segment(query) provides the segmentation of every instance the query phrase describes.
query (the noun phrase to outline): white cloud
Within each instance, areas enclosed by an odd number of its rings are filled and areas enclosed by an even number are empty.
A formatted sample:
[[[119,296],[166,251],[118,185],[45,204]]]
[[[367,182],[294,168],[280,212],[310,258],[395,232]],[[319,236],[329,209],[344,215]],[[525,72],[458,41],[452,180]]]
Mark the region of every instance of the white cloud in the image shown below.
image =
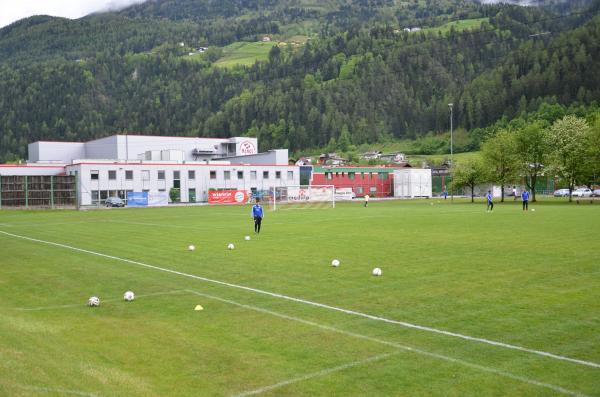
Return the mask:
[[[5,26],[20,19],[35,15],[47,15],[71,18],[80,18],[93,12],[119,9],[130,5],[144,2],[145,0],[19,0],[14,1],[6,0],[0,0],[0,28]]]

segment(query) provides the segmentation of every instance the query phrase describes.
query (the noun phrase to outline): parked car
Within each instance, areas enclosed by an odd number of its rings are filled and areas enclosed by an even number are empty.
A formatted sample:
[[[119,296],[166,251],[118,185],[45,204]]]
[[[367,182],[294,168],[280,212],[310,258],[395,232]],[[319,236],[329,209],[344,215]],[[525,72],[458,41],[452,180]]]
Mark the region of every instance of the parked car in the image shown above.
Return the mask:
[[[575,197],[590,197],[592,196],[592,192],[591,189],[587,188],[579,188],[572,192],[572,196]]]
[[[117,197],[110,197],[108,198],[107,198],[105,203],[106,207],[124,207],[125,205],[124,201],[121,198]]]
[[[568,197],[569,195],[569,189],[559,189],[555,191],[554,191],[553,195],[556,197]]]
[[[595,189],[592,194],[594,195],[592,196],[599,197],[600,197],[600,189]]]

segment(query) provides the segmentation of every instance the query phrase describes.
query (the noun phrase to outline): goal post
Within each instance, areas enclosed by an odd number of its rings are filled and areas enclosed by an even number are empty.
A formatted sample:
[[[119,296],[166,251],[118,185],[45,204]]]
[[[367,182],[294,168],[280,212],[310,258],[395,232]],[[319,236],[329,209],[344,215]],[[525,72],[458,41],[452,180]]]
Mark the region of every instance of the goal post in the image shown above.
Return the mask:
[[[291,185],[287,186],[272,187],[269,202],[271,210],[288,209],[308,209],[331,208],[335,208],[335,187],[332,185]]]

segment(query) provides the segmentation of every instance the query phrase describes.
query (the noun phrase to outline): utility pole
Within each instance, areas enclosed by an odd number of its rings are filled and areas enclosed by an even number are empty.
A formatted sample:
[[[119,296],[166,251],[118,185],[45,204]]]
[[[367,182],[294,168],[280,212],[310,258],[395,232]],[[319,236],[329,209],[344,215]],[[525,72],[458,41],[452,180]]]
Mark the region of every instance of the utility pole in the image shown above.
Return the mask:
[[[450,162],[450,175],[453,177],[453,144],[453,103],[449,103],[448,105],[450,110]],[[451,184],[451,202],[453,202],[453,188],[454,182],[452,179]]]

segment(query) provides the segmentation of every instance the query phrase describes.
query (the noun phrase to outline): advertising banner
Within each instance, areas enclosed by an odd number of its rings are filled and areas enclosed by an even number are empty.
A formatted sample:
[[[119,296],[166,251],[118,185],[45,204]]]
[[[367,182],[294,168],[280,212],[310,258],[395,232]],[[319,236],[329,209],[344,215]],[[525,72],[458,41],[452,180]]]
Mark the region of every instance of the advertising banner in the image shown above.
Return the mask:
[[[130,207],[144,207],[148,206],[148,193],[146,192],[127,192],[127,206]]]
[[[243,190],[213,190],[208,192],[208,200],[209,204],[246,204],[248,201],[249,195],[247,191]]]
[[[169,204],[169,196],[167,192],[149,192],[148,195],[148,206],[165,206]]]

